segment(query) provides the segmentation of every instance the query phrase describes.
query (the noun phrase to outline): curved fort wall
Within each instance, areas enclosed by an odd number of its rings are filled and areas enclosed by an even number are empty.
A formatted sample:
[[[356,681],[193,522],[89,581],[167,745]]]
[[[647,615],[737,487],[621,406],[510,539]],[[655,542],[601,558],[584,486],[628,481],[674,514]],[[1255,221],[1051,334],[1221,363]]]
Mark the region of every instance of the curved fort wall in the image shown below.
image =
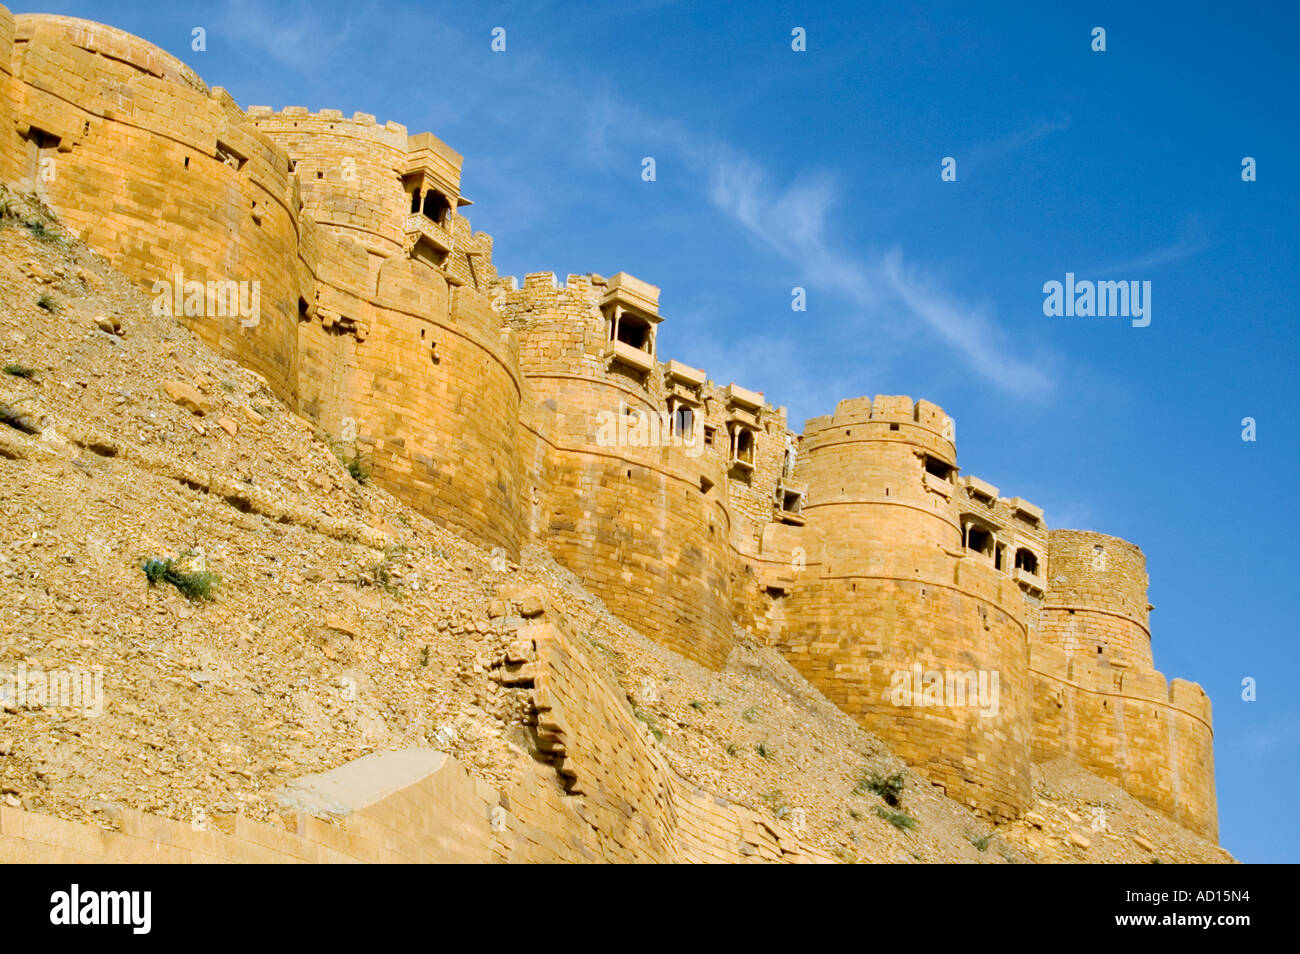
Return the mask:
[[[0,175],[6,183],[17,183],[24,172],[22,167],[26,152],[15,147],[15,143],[8,139],[10,126],[15,122],[14,112],[12,72],[13,44],[15,27],[14,18],[8,9],[0,6],[0,126],[4,131],[5,142],[0,143]]]
[[[1051,574],[1040,614],[1039,637],[1044,644],[1060,648],[1072,655],[1093,656],[1104,655],[1117,664],[1150,670],[1153,664],[1147,598],[1147,575],[1144,555],[1138,547],[1119,538],[1091,532],[1071,530],[1052,530],[1049,535],[1049,562]]]
[[[795,435],[761,393],[707,381],[703,371],[657,358],[658,290],[631,277],[529,275],[522,286],[495,276],[491,240],[461,215],[460,156],[439,140],[363,114],[240,108],[173,57],[119,30],[65,17],[12,16],[0,6],[0,174],[17,188],[36,191],[85,241],[138,281],[257,282],[258,320],[216,312],[204,293],[199,313],[178,314],[207,344],[263,374],[276,392],[339,440],[354,443],[378,482],[445,526],[514,555],[527,539],[543,543],[630,624],[705,666],[723,666],[736,620],[781,647],[812,683],[955,797],[995,817],[1016,816],[1029,800],[1029,760],[1068,756],[1210,838],[1217,834],[1209,701],[1198,685],[1165,678],[1152,667],[1144,559],[1136,547],[1106,535],[1047,530],[1038,508],[970,476],[958,479],[950,423],[937,406],[900,397],[850,400]],[[632,340],[617,340],[612,315],[625,312],[640,324]],[[670,413],[684,409],[694,434],[664,436]]]
[[[498,281],[493,292],[497,307],[519,337],[521,372],[527,384],[522,431],[529,474],[524,496],[529,536],[549,549],[563,565],[579,575],[618,616],[656,640],[709,667],[721,668],[731,648],[729,517],[717,467],[695,447],[673,446],[665,425],[662,369],[648,353],[644,372],[611,360],[608,324],[599,304],[608,287],[600,277],[571,275],[562,287],[550,272],[527,275],[521,287],[513,279]],[[704,490],[701,475],[712,485]]]
[[[1049,533],[1050,577],[1041,612],[1041,630],[1030,654],[1034,685],[1034,759],[1069,757],[1193,830],[1217,841],[1217,809],[1214,782],[1210,701],[1199,685],[1176,679],[1169,682],[1153,668],[1149,629],[1145,559],[1138,547],[1115,537],[1084,531],[1054,530]]]
[[[157,289],[204,342],[262,374],[283,399],[296,405],[298,275],[283,264],[293,260],[297,247],[297,216],[287,158],[245,122],[243,113],[223,89],[208,89],[187,66],[151,44],[111,27],[66,17],[21,14],[13,19],[9,93],[13,121],[0,130],[0,150],[14,182],[39,194],[66,224],[129,276],[151,287],[155,282],[175,283],[178,270],[186,282],[204,283],[201,295],[187,286],[180,310],[173,294]],[[247,309],[230,308],[230,282],[246,296]]]
[[[397,123],[379,125],[366,113],[346,119],[336,109],[314,113],[294,107],[278,112],[256,106],[249,113],[257,128],[287,152],[300,182],[305,217],[315,223],[318,249],[303,262],[315,261],[316,294],[299,321],[299,386],[303,410],[337,438],[352,441],[376,479],[415,508],[480,543],[518,555],[520,463],[517,424],[520,404],[517,347],[485,295],[486,283],[496,276],[491,264],[491,240],[458,214],[460,156],[427,133],[412,136]],[[410,211],[413,190],[435,191],[446,205],[427,214]]]
[[[878,735],[954,797],[994,817],[1016,817],[1029,802],[1029,689],[1027,643],[1019,591],[1009,577],[961,550],[960,527],[951,509],[952,483],[941,489],[925,468],[927,456],[951,468],[956,450],[945,434],[946,417],[932,404],[894,397],[841,401],[834,415],[808,421],[797,475],[808,482],[807,524],[820,537],[816,554],[801,570],[792,589],[786,632],[779,643],[802,673],[840,707]]]

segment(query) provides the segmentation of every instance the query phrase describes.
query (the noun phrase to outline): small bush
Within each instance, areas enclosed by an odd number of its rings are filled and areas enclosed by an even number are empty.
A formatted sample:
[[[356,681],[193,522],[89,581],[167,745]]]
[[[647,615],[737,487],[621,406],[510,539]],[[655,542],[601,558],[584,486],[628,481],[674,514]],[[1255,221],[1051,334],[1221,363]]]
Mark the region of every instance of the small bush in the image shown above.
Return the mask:
[[[46,293],[40,296],[37,301],[37,306],[51,313],[56,313],[60,307],[57,302],[50,294]]]
[[[993,834],[987,834],[980,836],[976,836],[967,834],[967,838],[978,851],[982,852],[986,851]]]
[[[352,478],[359,484],[366,484],[370,476],[370,471],[365,467],[358,452],[353,454],[355,455],[349,459],[344,460],[344,466]]]
[[[339,462],[357,483],[364,484],[368,482],[370,475],[369,469],[365,466],[360,452],[354,446],[350,452],[343,442],[336,440],[323,432],[318,432],[316,436],[326,444]],[[255,405],[254,409],[265,416],[269,415]]]
[[[652,716],[637,708],[634,712],[635,717],[644,723],[656,741],[661,742],[664,738],[664,734],[657,724]]]
[[[150,558],[142,566],[151,586],[161,583],[170,583],[188,599],[195,601],[215,599],[213,590],[220,581],[220,577],[214,573],[204,570],[198,571],[188,571],[181,568],[176,561],[170,558],[166,559]]]
[[[860,775],[859,780],[853,791],[857,794],[864,794],[871,792],[883,798],[889,806],[896,808],[900,805],[902,793],[905,787],[905,778],[901,772],[885,775],[873,770],[863,769]]]
[[[36,369],[15,363],[8,363],[3,366],[3,372],[7,375],[28,379],[33,378],[37,372]]]
[[[693,700],[690,702],[690,706],[698,711],[704,711],[705,707],[705,703],[700,700]]]
[[[395,545],[385,549],[383,557],[369,564],[355,582],[359,586],[376,585],[383,589],[391,596],[400,597],[401,593],[399,585],[394,581],[391,568],[393,559],[408,551],[404,545]]]
[[[426,644],[422,648],[420,656],[420,666],[426,666],[429,664],[430,652],[430,646]]]
[[[736,756],[739,750],[736,743],[732,742],[727,745],[726,749],[726,753],[730,756]]]
[[[756,745],[755,749],[758,754],[765,759],[769,759],[774,756],[774,752],[768,745],[765,740]]]
[[[42,220],[38,219],[32,219],[25,223],[31,235],[38,240],[48,242],[54,242],[60,239],[59,233]]]
[[[895,811],[884,806],[876,806],[875,813],[882,818],[901,830],[914,830],[918,824],[917,820],[905,812],[901,811]]]
[[[761,710],[756,706],[748,708],[742,712],[742,719],[747,722],[751,723],[755,722],[761,713]]]

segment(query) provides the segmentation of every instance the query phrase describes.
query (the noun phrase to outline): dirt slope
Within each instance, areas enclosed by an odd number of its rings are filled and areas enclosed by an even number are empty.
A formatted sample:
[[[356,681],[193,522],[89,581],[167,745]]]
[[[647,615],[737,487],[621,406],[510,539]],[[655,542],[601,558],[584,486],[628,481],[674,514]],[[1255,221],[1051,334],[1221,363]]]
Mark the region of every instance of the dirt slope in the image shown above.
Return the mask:
[[[507,781],[526,741],[527,705],[520,694],[489,679],[486,666],[506,635],[492,600],[503,585],[542,585],[599,650],[675,769],[698,785],[802,825],[809,843],[848,862],[1229,861],[1228,854],[1069,763],[1042,766],[1035,781],[1039,805],[1026,820],[995,830],[904,767],[883,744],[830,705],[775,653],[744,636],[722,673],[708,672],[649,641],[618,621],[544,550],[528,549],[521,566],[504,562],[441,530],[370,483],[358,483],[315,429],[279,403],[257,376],[214,354],[171,318],[152,316],[149,298],[73,239],[28,199],[0,193],[0,573],[0,674],[102,669],[103,714],[94,716],[10,698],[0,713],[0,795],[11,805],[112,827],[116,810],[125,805],[184,820],[235,810],[275,821],[275,792],[290,778],[331,768],[378,749],[427,744],[450,752],[490,783]],[[142,565],[171,558],[184,570],[219,574],[211,600],[190,600],[166,582],[151,586]],[[864,773],[903,777],[899,815],[859,783]]]

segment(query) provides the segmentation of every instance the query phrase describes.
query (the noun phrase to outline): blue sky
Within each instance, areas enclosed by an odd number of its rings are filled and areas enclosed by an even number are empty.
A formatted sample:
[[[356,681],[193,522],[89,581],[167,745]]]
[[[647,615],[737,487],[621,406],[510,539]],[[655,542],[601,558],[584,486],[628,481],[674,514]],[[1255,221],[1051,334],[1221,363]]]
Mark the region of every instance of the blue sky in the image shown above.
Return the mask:
[[[1137,542],[1148,555],[1157,668],[1202,683],[1213,697],[1221,843],[1243,861],[1300,861],[1294,794],[1300,787],[1300,705],[1290,681],[1300,675],[1294,605],[1300,521],[1283,481],[1297,473],[1296,381],[1300,190],[1297,178],[1297,5],[1158,4],[768,3],[186,3],[163,3],[50,3],[40,9],[110,22],[172,51],[241,103],[366,111],[439,136],[466,156],[463,183],[475,227],[493,233],[502,274],[628,271],[662,287],[659,351],[788,406],[794,427],[846,397],[881,393],[930,398],[955,417],[961,468],[1046,508],[1049,525],[1100,530]],[[1138,329],[1122,318],[1045,317],[1043,283],[1080,278],[1151,281],[1151,325]],[[792,287],[807,288],[807,312],[790,311]],[[957,182],[941,182],[940,161],[956,158]],[[1241,181],[1244,156],[1257,159],[1257,182]],[[189,49],[194,26],[207,30],[207,51]],[[490,50],[492,28],[506,28],[506,52]],[[1244,677],[1257,679],[1257,702],[1241,701]],[[1241,420],[1255,417],[1259,439],[1244,443]],[[806,29],[807,51],[791,50],[792,28]],[[1106,28],[1106,52],[1090,49],[1095,26]],[[645,156],[655,157],[657,181],[641,180]]]

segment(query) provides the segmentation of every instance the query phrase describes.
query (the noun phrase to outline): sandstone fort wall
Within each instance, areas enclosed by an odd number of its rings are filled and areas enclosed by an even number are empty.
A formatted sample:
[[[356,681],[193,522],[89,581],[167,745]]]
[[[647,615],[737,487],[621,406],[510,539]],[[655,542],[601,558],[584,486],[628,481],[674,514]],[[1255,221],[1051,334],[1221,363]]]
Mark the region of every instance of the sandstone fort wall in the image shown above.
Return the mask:
[[[17,188],[37,193],[71,230],[147,289],[169,280],[258,282],[261,308],[256,323],[231,314],[178,314],[207,344],[262,374],[276,393],[360,459],[379,484],[449,529],[513,556],[526,541],[544,544],[630,625],[709,668],[724,665],[736,622],[780,648],[813,684],[956,798],[995,818],[1016,817],[1028,803],[1030,761],[1067,755],[1204,835],[1217,833],[1209,701],[1197,685],[1165,678],[1153,668],[1145,560],[1137,546],[1102,534],[1051,529],[1041,509],[959,469],[952,422],[937,405],[900,396],[850,399],[796,433],[761,391],[710,380],[705,372],[658,354],[659,289],[627,274],[497,276],[492,241],[462,214],[461,156],[432,134],[333,110],[241,108],[171,55],[119,30],[72,18],[12,14],[0,7],[0,174]],[[554,639],[551,709],[578,725],[599,707],[590,666]],[[617,745],[594,727],[591,760],[567,754],[606,805],[630,796],[602,773],[605,758],[636,762],[645,787],[660,770],[623,730]],[[899,694],[897,679],[912,672],[997,674],[997,704],[930,704],[921,685]],[[693,857],[663,820],[635,846],[636,857]],[[662,817],[709,817],[707,800],[678,792]],[[533,784],[519,799],[551,799],[536,811],[557,811],[567,794]],[[584,851],[612,859],[622,850],[580,838]],[[572,856],[535,832],[530,837],[556,858]]]

